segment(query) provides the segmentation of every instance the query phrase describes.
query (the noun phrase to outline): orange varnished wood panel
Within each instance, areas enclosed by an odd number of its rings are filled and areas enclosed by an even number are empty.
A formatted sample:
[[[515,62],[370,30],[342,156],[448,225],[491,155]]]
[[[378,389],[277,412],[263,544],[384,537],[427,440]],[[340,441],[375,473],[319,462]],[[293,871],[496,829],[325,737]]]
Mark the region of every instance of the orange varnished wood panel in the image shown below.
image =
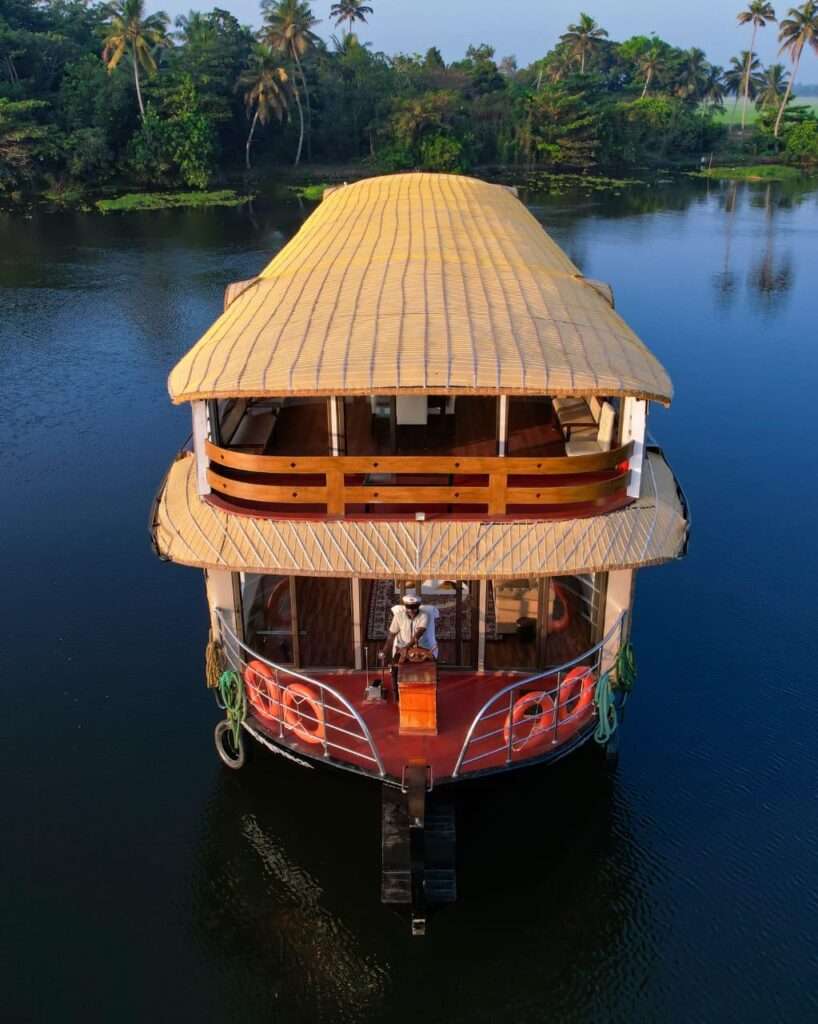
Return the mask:
[[[324,473],[328,471],[339,471],[345,474],[390,473],[419,475],[442,474],[487,474],[499,472],[509,475],[569,475],[594,472],[615,468],[632,454],[632,442],[610,451],[570,457],[528,457],[424,456],[385,456],[381,457],[341,456],[285,456],[257,455],[221,448],[208,441],[205,445],[206,454],[216,464],[243,471],[272,474],[289,473]]]

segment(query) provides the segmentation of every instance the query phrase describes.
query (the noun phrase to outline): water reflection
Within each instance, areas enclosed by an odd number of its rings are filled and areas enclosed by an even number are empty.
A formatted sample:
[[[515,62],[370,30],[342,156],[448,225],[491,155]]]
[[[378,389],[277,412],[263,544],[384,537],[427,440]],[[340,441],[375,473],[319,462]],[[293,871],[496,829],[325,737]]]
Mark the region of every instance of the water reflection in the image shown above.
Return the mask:
[[[524,1018],[538,1011],[543,990],[549,990],[549,1011],[558,1019],[575,1018],[578,1005],[601,1017],[606,1011],[606,993],[588,986],[589,969],[612,949],[628,949],[633,973],[647,972],[662,928],[651,891],[666,872],[661,858],[647,854],[626,797],[600,769],[598,750],[588,750],[552,768],[458,787],[458,904],[432,912],[429,933],[421,943],[411,938],[406,914],[379,906],[379,791],[368,782],[292,766],[260,750],[254,764],[238,777],[220,773],[209,806],[195,883],[194,932],[225,973],[245,977],[245,1010],[257,1001],[272,1000],[286,1019],[339,1021],[380,1020],[388,1005],[390,1021],[413,1020],[423,986],[453,1021]],[[537,949],[536,984],[532,984],[531,949]]]
[[[748,282],[756,297],[758,305],[766,312],[772,311],[792,288],[794,275],[791,253],[789,249],[777,256],[775,249],[776,237],[774,220],[778,206],[778,199],[774,196],[772,184],[767,184],[763,194],[763,205],[765,224],[763,252],[750,269],[748,276]],[[754,201],[760,198],[753,196]]]
[[[724,243],[724,255],[721,269],[714,276],[718,302],[723,308],[730,305],[735,294],[736,278],[731,268],[731,261],[734,225],[737,203],[737,186],[736,182],[730,182],[724,194],[723,209],[725,216]]]

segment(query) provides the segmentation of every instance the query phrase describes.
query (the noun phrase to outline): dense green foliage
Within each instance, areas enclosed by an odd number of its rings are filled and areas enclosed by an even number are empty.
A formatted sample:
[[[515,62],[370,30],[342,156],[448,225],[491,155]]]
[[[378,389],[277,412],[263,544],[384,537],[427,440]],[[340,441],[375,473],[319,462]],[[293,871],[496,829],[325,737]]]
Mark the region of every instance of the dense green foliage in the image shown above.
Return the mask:
[[[710,64],[700,49],[681,50],[651,34],[618,42],[584,13],[565,30],[555,48],[524,69],[510,56],[498,61],[490,45],[469,46],[462,60],[446,64],[434,46],[424,54],[379,54],[353,34],[375,12],[359,0],[334,3],[331,15],[341,35],[322,40],[307,0],[262,0],[262,27],[257,33],[220,8],[179,17],[173,28],[163,11],[147,12],[143,0],[2,0],[0,7],[0,191],[69,191],[76,188],[206,189],[237,170],[305,162],[342,164],[365,161],[383,171],[416,168],[456,172],[489,165],[568,168],[581,171],[597,166],[643,167],[695,160],[727,141],[728,129],[714,116],[729,93],[754,99],[761,113],[738,142],[751,155],[777,154],[796,162],[816,161],[816,120],[808,110],[792,115],[792,76],[781,64],[763,70],[752,52],[744,51],[727,72]],[[807,0],[798,26],[808,25],[813,0]]]

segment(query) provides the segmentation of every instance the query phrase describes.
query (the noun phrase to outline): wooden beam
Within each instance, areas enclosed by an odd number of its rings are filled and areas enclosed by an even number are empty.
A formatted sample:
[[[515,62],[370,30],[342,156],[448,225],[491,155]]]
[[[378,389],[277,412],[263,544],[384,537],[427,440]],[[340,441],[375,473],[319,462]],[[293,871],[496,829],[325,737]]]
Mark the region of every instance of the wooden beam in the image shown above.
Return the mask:
[[[327,504],[327,511],[328,515],[343,516],[345,512],[346,499],[344,481],[344,474],[339,470],[334,468],[331,470],[327,470],[326,474],[327,488],[326,486]]]
[[[489,478],[488,501],[488,511],[490,515],[500,515],[505,514],[507,501],[507,476],[503,473],[492,473]]]
[[[256,455],[219,447],[208,441],[205,445],[207,456],[213,462],[226,467],[245,471],[272,474],[317,474],[337,469],[346,474],[391,473],[418,475],[460,475],[487,474],[498,471],[510,475],[575,475],[612,469],[628,459],[633,451],[633,445],[629,442],[613,450],[570,457],[534,457],[428,456],[291,456]]]

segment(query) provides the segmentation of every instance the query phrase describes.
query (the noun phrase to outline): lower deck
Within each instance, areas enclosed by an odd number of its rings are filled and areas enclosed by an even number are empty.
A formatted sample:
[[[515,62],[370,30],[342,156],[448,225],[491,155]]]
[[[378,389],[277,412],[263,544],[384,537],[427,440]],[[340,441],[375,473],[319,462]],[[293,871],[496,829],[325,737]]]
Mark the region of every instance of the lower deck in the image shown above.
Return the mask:
[[[513,682],[525,683],[524,674],[505,672],[478,673],[451,670],[441,672],[437,688],[437,736],[400,734],[400,712],[388,669],[383,676],[386,683],[386,700],[366,701],[365,694],[366,684],[382,678],[380,673],[345,672],[315,674],[313,678],[326,684],[346,699],[365,722],[382,760],[386,776],[400,780],[409,762],[421,761],[428,766],[432,781],[452,778],[469,729],[481,709],[493,696]],[[480,770],[501,769],[508,764],[543,757],[559,748],[570,747],[586,733],[592,722],[591,710],[568,723],[554,723],[537,743],[529,746],[516,739],[511,751],[503,737],[508,702],[505,698],[498,705],[494,718],[475,740],[469,756],[478,758],[473,765]],[[334,760],[360,768],[366,768],[367,744],[347,736],[348,750],[340,755],[330,749],[328,753]],[[324,756],[320,745],[305,742],[287,730],[284,734],[289,750],[311,757]],[[252,724],[275,741],[282,737],[278,724],[254,715]],[[333,710],[326,707],[327,723],[333,723]],[[535,683],[527,688],[528,692],[537,691]]]

